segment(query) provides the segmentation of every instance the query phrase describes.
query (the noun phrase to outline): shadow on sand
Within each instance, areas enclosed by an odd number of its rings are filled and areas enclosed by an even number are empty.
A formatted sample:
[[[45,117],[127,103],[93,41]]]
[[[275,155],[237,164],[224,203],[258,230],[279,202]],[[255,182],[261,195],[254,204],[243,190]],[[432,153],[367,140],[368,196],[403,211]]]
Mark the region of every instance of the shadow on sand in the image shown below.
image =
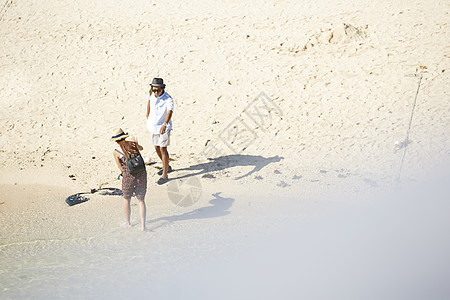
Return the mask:
[[[154,227],[149,227],[148,230],[155,230],[159,228],[174,222],[187,220],[194,219],[202,219],[220,217],[230,214],[228,210],[234,202],[234,198],[225,198],[220,196],[221,192],[213,194],[214,198],[208,202],[213,205],[210,206],[199,208],[190,212],[184,213],[184,214],[165,217],[158,218],[147,222],[147,224],[155,223],[165,221],[161,224],[159,224]]]
[[[207,158],[211,161],[209,162],[191,166],[187,168],[179,169],[175,171],[193,171],[195,172],[177,177],[171,178],[171,180],[181,179],[193,176],[196,176],[206,174],[210,172],[217,171],[225,170],[225,169],[237,166],[253,166],[254,168],[247,173],[241,176],[235,178],[235,180],[238,180],[248,176],[260,170],[269,164],[275,162],[279,162],[284,158],[277,155],[277,156],[266,158],[261,156],[249,155],[244,155],[237,154],[233,155],[222,156],[215,158]]]

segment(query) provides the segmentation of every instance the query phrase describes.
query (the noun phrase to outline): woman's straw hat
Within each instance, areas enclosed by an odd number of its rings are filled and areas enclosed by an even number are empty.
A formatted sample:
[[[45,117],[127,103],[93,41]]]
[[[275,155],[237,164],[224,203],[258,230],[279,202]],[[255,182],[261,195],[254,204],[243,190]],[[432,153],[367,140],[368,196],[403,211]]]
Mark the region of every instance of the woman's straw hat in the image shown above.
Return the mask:
[[[118,141],[124,139],[130,135],[128,133],[124,133],[124,131],[120,128],[115,131],[113,136],[111,137],[111,141]]]

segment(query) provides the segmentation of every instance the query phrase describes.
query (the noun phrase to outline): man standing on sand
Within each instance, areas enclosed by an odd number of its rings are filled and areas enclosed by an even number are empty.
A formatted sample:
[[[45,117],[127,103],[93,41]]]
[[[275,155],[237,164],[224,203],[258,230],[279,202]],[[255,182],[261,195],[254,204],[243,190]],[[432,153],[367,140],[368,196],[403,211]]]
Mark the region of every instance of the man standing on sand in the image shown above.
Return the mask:
[[[150,132],[152,142],[158,156],[162,161],[163,169],[158,172],[158,175],[163,175],[157,182],[157,184],[162,185],[168,181],[168,172],[172,172],[172,168],[169,165],[169,154],[166,147],[170,144],[170,132],[172,129],[172,123],[171,119],[174,107],[174,102],[172,98],[165,90],[165,85],[162,78],[154,78],[151,84],[151,90],[148,95],[147,110],[146,116],[147,118],[147,127]]]

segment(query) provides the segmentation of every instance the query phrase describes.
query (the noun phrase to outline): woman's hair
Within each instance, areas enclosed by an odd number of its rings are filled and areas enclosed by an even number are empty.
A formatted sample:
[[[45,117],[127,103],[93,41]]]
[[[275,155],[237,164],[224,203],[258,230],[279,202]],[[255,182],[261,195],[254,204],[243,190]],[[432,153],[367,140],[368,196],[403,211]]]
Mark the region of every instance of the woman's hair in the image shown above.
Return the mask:
[[[128,153],[129,155],[134,156],[140,154],[140,153],[136,144],[136,142],[126,141],[126,140],[122,143],[120,143],[120,147],[121,147],[124,153]]]

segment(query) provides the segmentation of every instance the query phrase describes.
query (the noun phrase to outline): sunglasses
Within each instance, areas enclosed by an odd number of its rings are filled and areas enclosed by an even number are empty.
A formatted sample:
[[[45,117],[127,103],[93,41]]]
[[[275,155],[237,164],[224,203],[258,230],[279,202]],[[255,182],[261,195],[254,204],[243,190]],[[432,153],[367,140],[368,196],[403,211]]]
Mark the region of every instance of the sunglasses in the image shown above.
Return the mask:
[[[152,89],[152,92],[157,93],[163,90],[161,89]]]

